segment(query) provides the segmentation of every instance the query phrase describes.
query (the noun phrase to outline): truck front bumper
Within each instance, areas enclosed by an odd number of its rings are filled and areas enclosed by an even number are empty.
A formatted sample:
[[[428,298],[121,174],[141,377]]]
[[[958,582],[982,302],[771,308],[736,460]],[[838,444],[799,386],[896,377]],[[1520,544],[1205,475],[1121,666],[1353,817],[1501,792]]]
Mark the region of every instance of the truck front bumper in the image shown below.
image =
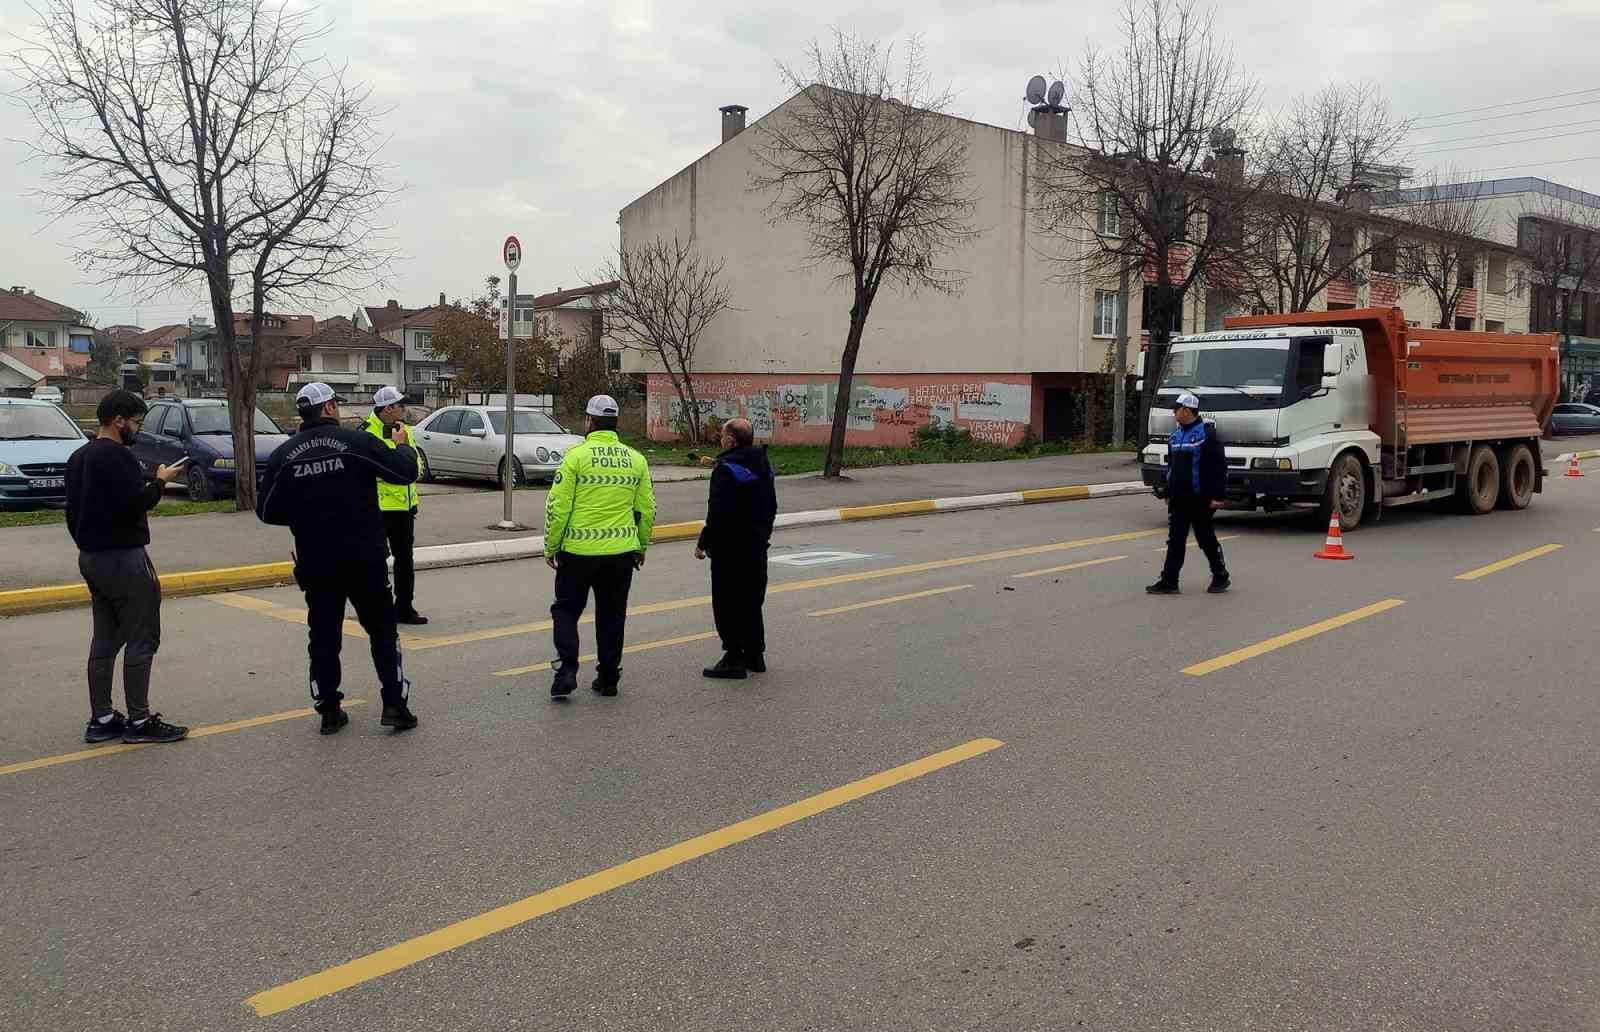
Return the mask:
[[[1278,507],[1266,502],[1262,499],[1273,499],[1293,504],[1321,500],[1325,494],[1328,470],[1253,470],[1229,469],[1227,476],[1228,508],[1246,508]],[[1159,497],[1165,497],[1167,467],[1145,463],[1142,468],[1142,480]]]

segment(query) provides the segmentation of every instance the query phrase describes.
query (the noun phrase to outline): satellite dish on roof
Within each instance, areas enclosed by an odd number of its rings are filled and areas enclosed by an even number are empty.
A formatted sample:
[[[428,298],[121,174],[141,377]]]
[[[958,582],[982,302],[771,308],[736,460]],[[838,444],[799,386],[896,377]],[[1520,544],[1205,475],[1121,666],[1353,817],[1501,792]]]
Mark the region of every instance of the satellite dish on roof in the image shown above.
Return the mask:
[[[1035,75],[1029,80],[1026,91],[1026,100],[1031,104],[1040,104],[1045,102],[1047,82],[1042,75]]]
[[[1059,80],[1050,85],[1047,96],[1047,102],[1052,106],[1059,106],[1064,96],[1065,90],[1065,83]]]
[[[1037,123],[1038,113],[1037,109],[1030,108],[1027,114],[1027,123],[1030,128],[1037,128]]]

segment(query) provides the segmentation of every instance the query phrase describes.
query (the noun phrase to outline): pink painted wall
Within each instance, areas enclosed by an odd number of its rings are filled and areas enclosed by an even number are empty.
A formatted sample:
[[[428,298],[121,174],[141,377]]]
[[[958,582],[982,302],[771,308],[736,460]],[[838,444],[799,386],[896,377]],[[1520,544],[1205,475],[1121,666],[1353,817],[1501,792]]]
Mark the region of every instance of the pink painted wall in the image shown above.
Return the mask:
[[[852,391],[854,399],[847,442],[852,445],[904,446],[911,443],[914,430],[934,420],[951,421],[968,430],[975,438],[1005,445],[1017,445],[1040,412],[1032,377],[1026,374],[873,374],[857,374]],[[798,374],[756,375],[707,373],[694,376],[701,424],[713,417],[723,421],[738,415],[753,420],[758,439],[775,443],[827,443],[837,391],[837,374]],[[669,440],[676,436],[674,415],[680,403],[668,375],[652,373],[647,382],[647,428],[652,439]]]

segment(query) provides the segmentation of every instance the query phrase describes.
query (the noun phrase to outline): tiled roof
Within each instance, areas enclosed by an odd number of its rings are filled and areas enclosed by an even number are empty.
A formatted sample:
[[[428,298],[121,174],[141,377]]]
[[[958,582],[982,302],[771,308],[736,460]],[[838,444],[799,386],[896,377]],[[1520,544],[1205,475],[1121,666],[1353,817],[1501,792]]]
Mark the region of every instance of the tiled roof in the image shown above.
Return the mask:
[[[365,311],[375,331],[380,333],[395,326],[409,317],[423,310],[400,307],[390,308],[386,306],[365,306]]]
[[[399,324],[407,328],[433,328],[442,316],[451,310],[450,306],[435,306],[414,310]]]
[[[275,319],[283,321],[283,326],[266,326],[264,336],[297,338],[305,336],[315,331],[317,323],[313,315],[288,315],[264,311],[263,318],[269,320]],[[234,313],[235,335],[243,336],[249,333],[251,318],[250,313]]]
[[[359,328],[347,317],[335,316],[318,324],[314,332],[293,342],[295,349],[324,349],[401,350],[401,345]]]
[[[30,292],[8,289],[0,291],[0,320],[14,320],[79,323],[83,316],[76,310],[36,295]]]
[[[121,342],[122,347],[141,348],[168,345],[172,344],[185,335],[188,329],[187,324],[169,324],[139,334]]]
[[[540,309],[559,307],[571,301],[584,297],[612,292],[620,286],[619,281],[612,280],[570,289],[566,289],[535,296],[533,300],[533,308]]]

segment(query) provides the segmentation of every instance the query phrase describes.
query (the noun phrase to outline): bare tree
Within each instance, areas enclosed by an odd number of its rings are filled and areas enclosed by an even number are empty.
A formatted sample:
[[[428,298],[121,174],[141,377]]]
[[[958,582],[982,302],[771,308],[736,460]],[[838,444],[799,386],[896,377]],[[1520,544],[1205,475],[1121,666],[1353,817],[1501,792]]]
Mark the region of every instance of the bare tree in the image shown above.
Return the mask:
[[[670,239],[659,237],[633,246],[625,245],[601,273],[603,279],[618,281],[616,290],[596,296],[608,331],[621,346],[646,356],[663,366],[679,398],[681,427],[697,443],[704,434],[693,377],[694,358],[702,332],[716,317],[731,306],[729,289],[720,282],[725,263],[702,256],[690,242],[675,236]]]
[[[253,412],[259,382],[269,358],[263,316],[269,306],[314,302],[368,281],[390,256],[374,245],[374,219],[387,194],[374,158],[375,134],[364,90],[346,83],[343,72],[306,53],[322,32],[305,14],[262,0],[97,0],[87,14],[72,0],[46,0],[38,10],[40,39],[19,57],[22,91],[40,131],[39,152],[52,166],[48,188],[58,214],[85,221],[91,243],[76,256],[80,265],[147,297],[178,289],[203,288],[211,304],[238,462],[236,505],[251,509],[255,492]],[[248,340],[238,339],[235,310],[250,313]]]
[[[1437,328],[1453,328],[1456,311],[1464,294],[1474,284],[1477,257],[1492,221],[1475,182],[1444,182],[1437,172],[1395,214],[1413,226],[1396,244],[1397,268],[1402,279],[1429,290],[1438,308]]]
[[[969,187],[968,138],[965,128],[947,115],[952,96],[934,89],[923,63],[920,41],[911,39],[897,73],[892,48],[837,32],[829,42],[812,41],[803,68],[779,67],[786,84],[798,94],[759,126],[758,170],[751,185],[769,194],[768,215],[774,222],[796,222],[808,231],[810,263],[829,270],[850,289],[849,324],[842,351],[831,433],[823,470],[824,477],[840,476],[856,366],[863,333],[880,290],[887,284],[915,292],[959,293],[965,277],[941,263],[950,252],[977,235],[967,220],[974,205]]]
[[[1370,208],[1372,169],[1393,163],[1410,129],[1410,122],[1393,116],[1378,84],[1329,85],[1312,96],[1297,98],[1286,115],[1268,130],[1265,151],[1265,182],[1252,211],[1254,246],[1242,252],[1250,299],[1262,308],[1282,312],[1306,311],[1335,281],[1361,283],[1373,252],[1396,242],[1389,222],[1362,218]]]
[[[1122,40],[1114,50],[1089,49],[1078,66],[1072,96],[1080,146],[1046,149],[1047,168],[1037,177],[1041,228],[1069,244],[1060,260],[1076,273],[1108,281],[1126,274],[1141,283],[1148,272],[1154,283],[1144,312],[1149,334],[1138,435],[1144,441],[1151,404],[1189,288],[1202,281],[1217,283],[1240,275],[1227,270],[1244,244],[1245,214],[1260,186],[1259,176],[1246,172],[1246,150],[1239,145],[1254,123],[1257,88],[1215,29],[1212,12],[1197,10],[1191,0],[1128,0],[1122,12]]]
[[[1531,278],[1536,288],[1531,308],[1536,329],[1556,328],[1562,335],[1562,355],[1569,355],[1574,315],[1581,322],[1584,310],[1583,296],[1600,294],[1600,209],[1573,199],[1542,195],[1518,219],[1518,249],[1529,262]],[[1568,390],[1576,386],[1569,377]]]

